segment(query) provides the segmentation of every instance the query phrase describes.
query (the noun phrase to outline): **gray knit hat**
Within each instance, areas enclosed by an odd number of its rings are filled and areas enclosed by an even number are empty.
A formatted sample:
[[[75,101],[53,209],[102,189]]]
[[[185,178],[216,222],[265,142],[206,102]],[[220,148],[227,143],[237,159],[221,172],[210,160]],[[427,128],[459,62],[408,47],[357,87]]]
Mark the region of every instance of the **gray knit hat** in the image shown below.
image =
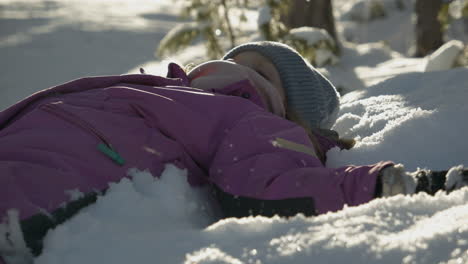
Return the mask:
[[[326,78],[307,62],[303,58],[299,53],[290,47],[282,43],[267,41],[260,41],[258,42],[252,42],[240,45],[227,52],[222,59],[225,60],[231,58],[244,51],[255,51],[270,59],[275,66],[279,73],[281,81],[286,93],[288,106],[292,107],[300,116],[304,121],[309,122],[310,127],[326,128],[330,128],[335,122],[339,108],[339,95],[333,85]]]

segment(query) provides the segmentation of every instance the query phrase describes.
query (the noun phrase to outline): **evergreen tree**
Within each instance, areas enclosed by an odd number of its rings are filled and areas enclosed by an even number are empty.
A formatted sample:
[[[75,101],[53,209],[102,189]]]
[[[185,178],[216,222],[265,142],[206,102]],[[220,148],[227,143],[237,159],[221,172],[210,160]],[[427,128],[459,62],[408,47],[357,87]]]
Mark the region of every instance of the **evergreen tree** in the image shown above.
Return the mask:
[[[339,43],[338,42],[335,26],[335,21],[333,15],[332,0],[316,0],[312,1],[308,0],[291,0],[286,2],[290,3],[289,4],[287,10],[282,14],[281,19],[285,25],[289,28],[296,28],[305,26],[310,27],[322,28],[326,30],[330,36],[334,39],[335,43]]]
[[[295,28],[288,28],[283,22],[283,18],[285,14],[292,14],[291,9],[295,7],[291,5],[292,1],[286,0],[265,0],[265,6],[260,9],[259,14],[258,26],[259,30],[265,39],[268,40],[283,42],[293,47],[314,66],[323,66],[327,64],[333,64],[339,59],[335,56],[339,53],[338,47],[335,41],[326,30],[315,27],[302,26]]]
[[[260,8],[259,12],[258,27],[261,33],[266,40],[273,41],[279,41],[283,39],[289,33],[289,29],[285,26],[281,19],[282,14],[286,12],[288,5],[287,1],[281,0],[265,0],[265,4]]]
[[[235,7],[243,11],[250,6],[247,0],[189,0],[183,10],[182,16],[193,20],[194,22],[184,23],[176,27],[167,34],[161,41],[156,54],[159,56],[163,56],[168,53],[173,53],[186,47],[193,43],[197,39],[202,38],[205,42],[208,57],[213,59],[221,57],[224,53],[220,40],[223,37],[227,37],[232,48],[237,45],[236,40],[240,32],[236,31],[233,26],[229,14],[230,8]],[[264,4],[255,3],[260,7],[259,12],[258,27],[262,37],[266,40],[283,42],[293,47],[312,64],[316,66],[323,66],[337,61],[338,47],[335,41],[326,30],[310,27],[289,28],[283,23],[282,18],[285,14],[291,14],[290,0],[264,0]],[[245,19],[245,15],[241,15],[241,21]]]
[[[220,36],[227,35],[230,42],[230,46],[233,47],[236,45],[236,37],[237,33],[233,27],[229,13],[229,9],[234,6],[244,8],[248,6],[248,0],[191,0],[187,2],[181,14],[183,18],[195,20],[194,22],[184,23],[171,30],[161,41],[156,53],[157,56],[163,56],[168,53],[173,53],[188,46],[198,38],[204,39],[208,57],[213,58],[219,58],[224,52],[219,40]],[[241,21],[245,21],[245,15],[241,14]]]

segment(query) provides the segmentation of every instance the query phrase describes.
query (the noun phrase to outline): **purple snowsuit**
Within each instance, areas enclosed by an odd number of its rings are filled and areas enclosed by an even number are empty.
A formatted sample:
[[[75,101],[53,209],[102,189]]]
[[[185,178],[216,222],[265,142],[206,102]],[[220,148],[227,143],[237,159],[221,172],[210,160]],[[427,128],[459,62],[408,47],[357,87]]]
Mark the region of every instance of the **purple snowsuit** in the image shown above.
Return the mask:
[[[109,182],[116,182],[126,176],[129,168],[147,169],[155,176],[160,175],[166,163],[172,163],[179,167],[188,169],[188,182],[194,186],[212,183],[227,193],[262,199],[279,199],[299,197],[313,197],[317,213],[340,210],[344,205],[357,205],[367,202],[373,198],[377,174],[389,161],[367,166],[348,166],[340,168],[326,168],[314,154],[312,146],[305,131],[294,123],[267,112],[254,88],[245,80],[220,89],[205,91],[189,87],[189,79],[177,64],[170,64],[168,78],[144,74],[85,78],[76,80],[36,93],[0,113],[0,219],[4,219],[7,209],[17,208],[22,220],[43,211],[53,211],[69,200],[68,190],[78,190],[83,193],[107,188]],[[319,136],[322,147],[326,150],[336,144]]]

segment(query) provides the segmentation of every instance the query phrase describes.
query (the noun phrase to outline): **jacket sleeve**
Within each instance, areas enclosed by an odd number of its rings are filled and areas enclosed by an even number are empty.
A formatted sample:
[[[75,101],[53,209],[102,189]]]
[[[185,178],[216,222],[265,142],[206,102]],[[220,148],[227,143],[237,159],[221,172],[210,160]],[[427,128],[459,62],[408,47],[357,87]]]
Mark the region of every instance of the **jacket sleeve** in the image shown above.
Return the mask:
[[[347,166],[339,168],[326,168],[314,154],[313,147],[308,139],[306,132],[300,127],[291,122],[267,113],[252,112],[246,115],[233,126],[222,140],[218,147],[210,167],[210,179],[222,191],[238,196],[269,200],[309,197],[313,198],[317,213],[340,210],[345,205],[357,205],[370,201],[374,196],[377,174],[383,168],[392,164],[390,161],[367,166]]]

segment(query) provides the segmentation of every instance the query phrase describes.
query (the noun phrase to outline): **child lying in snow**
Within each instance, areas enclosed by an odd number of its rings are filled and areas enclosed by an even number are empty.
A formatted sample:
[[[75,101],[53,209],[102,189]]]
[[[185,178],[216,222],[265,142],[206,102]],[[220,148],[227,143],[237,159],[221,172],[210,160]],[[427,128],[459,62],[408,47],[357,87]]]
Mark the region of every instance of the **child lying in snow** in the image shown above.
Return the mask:
[[[6,261],[31,250],[38,255],[42,247],[41,240],[48,228],[64,221],[81,208],[95,201],[97,192],[104,192],[109,183],[121,180],[130,168],[147,169],[155,176],[160,175],[167,162],[188,170],[188,182],[194,186],[210,184],[226,217],[254,214],[290,216],[299,213],[310,215],[339,210],[345,205],[359,205],[377,197],[413,193],[421,191],[432,193],[440,189],[451,190],[465,185],[462,168],[452,174],[452,180],[446,183],[444,173],[432,173],[424,171],[406,173],[402,165],[386,161],[367,166],[325,167],[325,153],[332,147],[351,148],[352,142],[339,139],[334,131],[328,130],[334,122],[339,108],[339,96],[332,84],[290,47],[276,42],[255,42],[239,46],[230,51],[220,60],[206,62],[194,68],[187,75],[177,64],[170,64],[167,78],[145,74],[84,78],[39,92],[0,113],[0,219],[6,219],[0,226],[0,252]],[[11,208],[19,213],[20,224],[28,249],[23,242]],[[70,190],[78,190],[85,196],[70,202],[68,194]]]

